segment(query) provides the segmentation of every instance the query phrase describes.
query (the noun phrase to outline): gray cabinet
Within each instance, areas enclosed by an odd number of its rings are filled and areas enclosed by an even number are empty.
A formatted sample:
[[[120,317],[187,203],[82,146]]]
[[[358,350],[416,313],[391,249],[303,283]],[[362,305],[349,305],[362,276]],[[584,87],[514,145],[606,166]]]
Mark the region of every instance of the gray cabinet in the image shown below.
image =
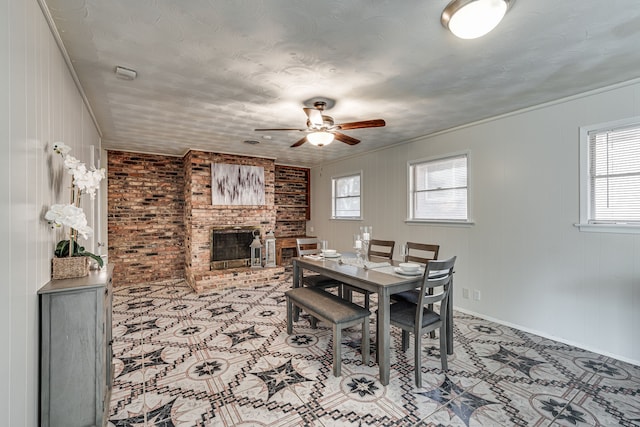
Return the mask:
[[[106,269],[93,271],[86,277],[72,279],[52,280],[39,290],[40,326],[40,425],[54,427],[73,427],[104,426],[107,420],[112,380],[112,340],[111,336],[112,322],[112,278],[113,266],[109,265]]]

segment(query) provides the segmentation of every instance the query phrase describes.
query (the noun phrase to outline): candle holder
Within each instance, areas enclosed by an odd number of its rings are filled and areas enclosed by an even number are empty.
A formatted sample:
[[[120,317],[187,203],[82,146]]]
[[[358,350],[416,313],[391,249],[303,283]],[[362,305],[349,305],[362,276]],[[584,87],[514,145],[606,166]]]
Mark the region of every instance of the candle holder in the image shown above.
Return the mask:
[[[272,231],[270,231],[266,234],[264,243],[265,251],[265,267],[276,267],[276,239]]]
[[[362,258],[363,244],[362,238],[360,234],[354,234],[353,237],[353,248],[355,249],[356,255],[356,256],[359,263]]]
[[[372,231],[373,227],[371,226],[361,226],[360,229],[362,240],[362,248],[364,253],[363,257],[366,262],[368,259],[368,255],[370,242],[372,234]]]
[[[260,240],[260,230],[254,230],[253,234],[254,238],[250,246],[251,250],[251,257],[250,261],[251,263],[251,268],[262,268],[262,244]]]

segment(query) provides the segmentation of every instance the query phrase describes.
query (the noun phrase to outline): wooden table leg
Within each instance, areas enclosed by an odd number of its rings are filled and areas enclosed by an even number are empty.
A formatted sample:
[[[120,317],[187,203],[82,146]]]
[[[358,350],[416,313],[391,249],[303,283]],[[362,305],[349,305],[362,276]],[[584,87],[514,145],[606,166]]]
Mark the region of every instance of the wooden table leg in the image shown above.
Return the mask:
[[[378,294],[377,337],[376,335],[377,345],[377,360],[379,367],[379,375],[381,384],[385,386],[389,384],[390,376],[390,309],[390,297],[387,289],[381,289]]]

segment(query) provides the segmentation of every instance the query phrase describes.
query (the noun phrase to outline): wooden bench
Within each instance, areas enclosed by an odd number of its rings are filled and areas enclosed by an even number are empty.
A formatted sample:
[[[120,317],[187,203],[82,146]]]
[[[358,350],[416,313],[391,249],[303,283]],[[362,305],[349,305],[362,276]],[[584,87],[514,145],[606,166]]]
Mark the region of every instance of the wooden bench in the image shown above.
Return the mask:
[[[333,374],[337,377],[341,375],[341,351],[342,329],[360,324],[362,325],[362,332],[361,351],[363,364],[368,364],[370,355],[369,321],[370,311],[366,309],[321,289],[305,287],[289,289],[285,292],[287,303],[287,333],[291,336],[293,325],[293,310],[295,306],[314,317],[332,325],[333,329]]]

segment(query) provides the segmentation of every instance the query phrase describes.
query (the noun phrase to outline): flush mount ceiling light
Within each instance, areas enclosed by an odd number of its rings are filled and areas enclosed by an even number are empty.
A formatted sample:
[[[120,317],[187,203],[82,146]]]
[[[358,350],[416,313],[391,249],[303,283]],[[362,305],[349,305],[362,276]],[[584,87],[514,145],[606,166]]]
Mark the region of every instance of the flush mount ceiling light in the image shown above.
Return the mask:
[[[515,0],[452,0],[445,8],[441,16],[441,22],[444,27],[448,29],[456,36],[463,39],[472,39],[480,37],[486,34],[495,28],[500,22],[508,10],[513,4]]]
[[[322,146],[330,144],[334,139],[334,134],[328,132],[322,131],[314,132],[308,134],[306,138],[313,145],[318,146]]]

